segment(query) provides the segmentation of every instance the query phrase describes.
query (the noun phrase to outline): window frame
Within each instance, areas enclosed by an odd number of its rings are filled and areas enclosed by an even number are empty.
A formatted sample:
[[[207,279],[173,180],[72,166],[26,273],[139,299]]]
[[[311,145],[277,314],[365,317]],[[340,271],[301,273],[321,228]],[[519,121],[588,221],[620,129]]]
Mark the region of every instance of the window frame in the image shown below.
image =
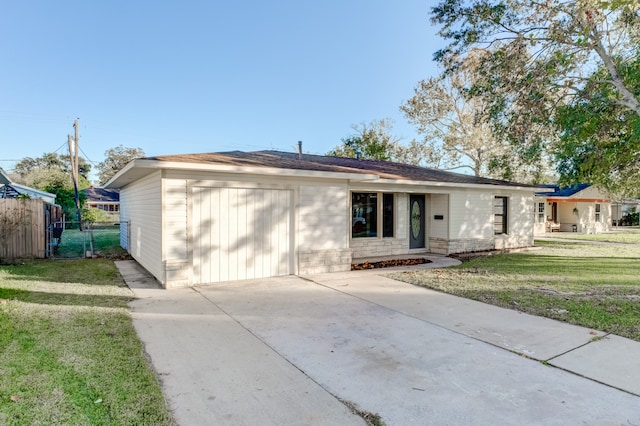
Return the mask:
[[[544,202],[539,202],[538,205],[537,218],[537,222],[540,224],[544,224],[546,221],[546,203]]]
[[[375,238],[379,239],[386,238],[394,238],[396,231],[396,193],[391,192],[369,191],[351,191],[350,216],[351,225],[350,239]],[[375,235],[364,235],[360,235],[362,232],[355,233],[355,228],[356,222],[353,221],[355,217],[365,217],[363,216],[355,216],[356,212],[354,205],[354,200],[356,196],[371,195],[375,195],[375,214],[376,218],[375,231]],[[388,206],[389,195],[391,198],[391,207],[390,211],[384,208]],[[391,228],[390,233],[388,227],[389,223],[384,220],[391,221]]]
[[[493,206],[493,221],[494,235],[508,235],[508,219],[509,221],[508,213],[509,197],[505,196],[495,196]],[[502,211],[499,213],[496,212],[496,208],[501,208]],[[499,224],[501,229],[498,231],[495,226]],[[498,200],[501,200],[501,206],[497,205]],[[496,219],[499,217],[501,218],[500,222]]]
[[[595,216],[595,222],[601,222],[601,204],[599,203],[595,203],[595,212],[594,210]]]

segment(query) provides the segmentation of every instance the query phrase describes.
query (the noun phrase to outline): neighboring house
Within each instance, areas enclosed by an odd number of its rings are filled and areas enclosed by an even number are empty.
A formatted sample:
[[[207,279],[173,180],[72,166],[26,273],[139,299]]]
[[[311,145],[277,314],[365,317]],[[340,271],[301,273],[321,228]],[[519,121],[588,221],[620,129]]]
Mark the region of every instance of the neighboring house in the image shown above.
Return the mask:
[[[8,177],[4,171],[0,170],[0,198],[17,198],[21,196],[27,196],[32,199],[41,199],[50,204],[55,204],[56,195],[54,194],[43,191],[15,183]]]
[[[533,246],[533,209],[534,187],[390,162],[287,153],[274,151],[235,152],[161,156],[132,160],[104,186],[120,189],[121,245],[166,288],[206,283],[285,275],[349,270],[354,259],[387,255],[399,256],[427,252],[445,254]]]
[[[119,193],[118,189],[98,188],[91,187],[81,191],[86,195],[85,206],[102,210],[117,220],[119,217],[120,208]]]
[[[636,212],[640,211],[640,199],[628,198],[615,200],[611,202],[612,210],[612,226],[636,225],[640,225],[637,220],[631,220],[630,222],[628,215],[634,211]]]
[[[612,211],[610,199],[595,187],[588,184],[579,184],[574,186],[562,188],[556,185],[539,185],[535,198],[535,235],[543,235],[547,232],[557,231],[564,232],[598,233],[611,230],[612,221]]]

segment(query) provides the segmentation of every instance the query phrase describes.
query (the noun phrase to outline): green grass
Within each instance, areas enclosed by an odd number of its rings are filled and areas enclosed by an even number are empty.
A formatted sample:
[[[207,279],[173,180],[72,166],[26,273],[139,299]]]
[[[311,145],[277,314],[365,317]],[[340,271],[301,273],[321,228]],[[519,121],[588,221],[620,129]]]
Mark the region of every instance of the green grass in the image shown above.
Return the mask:
[[[446,269],[415,271],[393,274],[393,278],[441,291],[500,306],[612,333],[640,341],[640,254],[640,248],[620,246],[600,246],[554,241],[537,243],[542,249],[535,251],[475,258],[456,267]]]
[[[636,229],[621,229],[611,233],[593,234],[569,233],[547,233],[545,237],[560,239],[569,239],[600,242],[608,242],[630,244],[640,244],[640,230]]]
[[[159,385],[133,327],[127,304],[133,295],[120,278],[112,261],[104,259],[80,259],[76,260],[32,260],[9,266],[0,266],[0,425],[66,424],[79,425],[172,425],[173,421],[161,393]]]
[[[104,226],[95,226],[92,233],[75,229],[67,229],[63,232],[60,245],[55,251],[55,257],[60,258],[73,258],[84,257],[85,252],[90,250],[90,242],[93,237],[93,242],[94,252],[103,257],[112,258],[122,258],[127,256],[126,251],[119,246],[120,240],[118,225],[106,225]]]

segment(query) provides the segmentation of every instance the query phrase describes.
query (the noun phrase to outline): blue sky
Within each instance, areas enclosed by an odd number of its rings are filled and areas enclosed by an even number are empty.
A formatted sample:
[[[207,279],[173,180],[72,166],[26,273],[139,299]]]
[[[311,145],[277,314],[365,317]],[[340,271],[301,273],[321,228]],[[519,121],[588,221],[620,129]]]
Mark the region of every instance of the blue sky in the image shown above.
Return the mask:
[[[10,171],[15,159],[39,156],[46,152],[66,152],[67,134],[73,134],[73,119],[80,118],[80,146],[84,157],[96,163],[103,160],[105,150],[120,145],[143,148],[147,155],[242,150],[274,149],[292,151],[300,139],[306,152],[324,154],[354,132],[351,125],[389,117],[395,121],[395,134],[408,142],[415,134],[398,109],[410,97],[417,82],[439,72],[432,60],[433,53],[442,43],[429,21],[429,12],[435,1],[402,0],[393,2],[379,0],[305,1],[120,1],[26,1],[4,3],[0,21],[0,50],[3,62],[0,71],[0,166]]]

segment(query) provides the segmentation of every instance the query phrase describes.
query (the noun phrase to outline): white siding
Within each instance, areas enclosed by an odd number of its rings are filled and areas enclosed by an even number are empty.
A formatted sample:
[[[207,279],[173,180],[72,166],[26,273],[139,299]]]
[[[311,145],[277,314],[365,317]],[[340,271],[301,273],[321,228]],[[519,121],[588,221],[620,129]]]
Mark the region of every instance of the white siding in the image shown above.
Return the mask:
[[[187,243],[188,239],[187,222],[187,180],[183,179],[164,179],[164,196],[163,211],[165,212],[164,221],[164,241],[165,251],[163,260],[173,261],[174,260],[184,260],[188,258],[188,250]]]
[[[590,186],[570,196],[569,198],[580,198],[601,199],[609,199],[609,197],[594,186]]]
[[[566,222],[572,221],[572,222],[577,224],[577,231],[592,234],[609,231],[611,228],[611,203],[600,203],[600,220],[596,222],[595,217],[595,203],[572,203],[571,206],[575,206],[578,210],[578,215],[576,216],[571,210],[571,218],[569,221],[569,213],[566,214],[567,218]],[[570,209],[566,209],[567,213]]]
[[[164,284],[164,277],[162,263],[162,230],[161,173],[157,171],[122,188],[120,192],[121,214],[121,220],[130,222],[128,228],[129,233],[128,238],[129,244],[128,251],[132,257],[160,281]]]
[[[322,185],[301,185],[299,194],[298,246],[304,251],[331,249],[344,249],[347,245],[348,233],[350,229],[348,223],[349,209],[348,192],[346,184],[342,185]]]
[[[449,194],[430,194],[427,200],[429,208],[427,227],[428,237],[431,238],[437,238],[446,239],[449,235],[449,222],[450,218],[449,209]],[[443,220],[434,220],[435,215],[443,216]]]
[[[450,195],[450,219],[451,239],[467,239],[490,238],[493,236],[493,207],[494,195],[490,192],[477,190],[475,191],[452,191]]]
[[[396,239],[402,239],[408,246],[409,230],[409,195],[405,193],[395,193],[395,210],[394,214],[395,224],[394,235]]]
[[[496,248],[524,247],[533,245],[533,233],[535,216],[535,212],[537,208],[534,203],[534,198],[533,194],[524,194],[516,192],[509,195],[508,226],[508,236],[504,238],[502,242],[496,242]]]

